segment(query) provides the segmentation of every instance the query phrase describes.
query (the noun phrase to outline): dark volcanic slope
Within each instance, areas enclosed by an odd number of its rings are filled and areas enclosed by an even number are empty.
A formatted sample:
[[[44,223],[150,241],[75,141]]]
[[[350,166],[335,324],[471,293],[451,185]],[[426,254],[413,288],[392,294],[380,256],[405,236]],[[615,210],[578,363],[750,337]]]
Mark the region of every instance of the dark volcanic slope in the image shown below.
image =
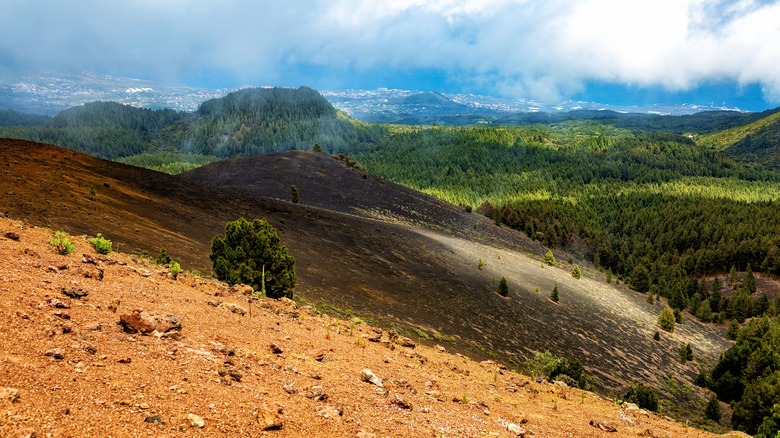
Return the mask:
[[[303,151],[286,152],[228,159],[207,165],[179,175],[184,180],[234,189],[254,196],[284,200],[290,200],[291,185],[295,185],[300,195],[299,204],[371,218],[394,221],[446,232],[474,240],[479,240],[541,254],[547,250],[524,235],[504,228],[495,227],[491,221],[480,215],[468,213],[463,209],[425,194],[367,174],[362,170],[347,166],[343,161],[323,154]]]
[[[162,246],[186,268],[197,268],[209,274],[208,252],[212,237],[223,232],[225,223],[240,216],[266,219],[275,226],[297,262],[299,284],[294,293],[316,303],[326,302],[376,319],[380,325],[416,326],[430,336],[448,335],[458,343],[450,347],[480,358],[489,352],[502,361],[519,365],[534,351],[550,350],[570,358],[578,357],[608,388],[631,382],[685,376],[686,386],[697,371],[698,364],[681,365],[676,358],[680,344],[691,342],[699,360],[710,364],[725,347],[721,334],[690,319],[660,343],[651,340],[658,308],[646,304],[641,295],[591,280],[574,281],[566,269],[540,267],[539,261],[505,249],[484,246],[444,233],[420,229],[278,200],[258,198],[230,190],[94,158],[62,148],[24,141],[0,139],[0,212],[35,225],[61,229],[75,235],[102,233],[119,245],[122,251],[146,250],[153,256]],[[495,293],[496,280],[505,274],[512,290],[507,300]],[[547,298],[555,282],[562,287],[561,304],[552,304]],[[486,267],[478,269],[477,258],[484,258]],[[306,185],[301,184],[301,198],[306,200]]]

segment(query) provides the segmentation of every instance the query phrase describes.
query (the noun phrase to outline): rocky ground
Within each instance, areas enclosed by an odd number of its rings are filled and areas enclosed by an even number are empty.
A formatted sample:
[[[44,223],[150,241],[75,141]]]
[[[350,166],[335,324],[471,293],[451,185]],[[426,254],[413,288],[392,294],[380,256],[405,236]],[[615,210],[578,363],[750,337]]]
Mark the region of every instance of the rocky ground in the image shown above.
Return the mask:
[[[710,436],[708,433],[626,405],[618,405],[594,394],[548,382],[538,383],[492,362],[478,362],[441,348],[416,345],[413,340],[374,329],[358,320],[337,320],[291,301],[249,300],[241,287],[230,288],[215,280],[182,273],[174,280],[165,267],[154,265],[150,260],[118,253],[98,255],[82,236],[71,236],[76,252],[66,256],[55,254],[48,243],[54,231],[3,218],[0,222],[0,393],[0,436],[20,437],[133,436],[376,436],[443,437],[454,436]]]

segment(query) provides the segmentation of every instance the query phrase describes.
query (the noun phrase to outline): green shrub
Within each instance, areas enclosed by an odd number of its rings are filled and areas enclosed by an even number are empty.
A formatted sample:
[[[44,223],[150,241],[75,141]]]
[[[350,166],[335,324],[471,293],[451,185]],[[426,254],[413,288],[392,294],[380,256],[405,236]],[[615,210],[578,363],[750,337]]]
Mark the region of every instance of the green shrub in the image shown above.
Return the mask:
[[[178,275],[181,270],[180,264],[179,263],[175,261],[171,261],[169,265],[169,270],[175,280],[176,279],[178,278]]]
[[[526,367],[535,379],[546,379],[549,381],[558,380],[562,380],[570,386],[584,388],[586,383],[587,376],[584,372],[584,367],[577,359],[571,360],[564,358],[557,357],[548,351],[536,354],[533,358],[526,361]]]
[[[287,249],[282,243],[275,229],[266,220],[256,219],[250,222],[242,218],[226,224],[224,237],[216,236],[212,241],[210,257],[215,277],[231,285],[240,284],[249,284],[257,291],[265,290],[268,297],[275,298],[292,295],[290,289],[296,285],[295,259],[289,255]]]
[[[553,290],[552,289],[551,297],[550,297],[552,301],[557,302],[555,303],[559,302],[559,292],[557,283],[556,283]]]
[[[655,341],[659,341],[661,340],[660,336],[660,332],[658,331],[656,331],[653,336],[653,338]]]
[[[172,261],[171,257],[169,256],[166,249],[165,248],[161,248],[155,260],[155,263],[159,265],[163,265],[168,264]]]
[[[55,253],[62,255],[67,255],[71,254],[75,251],[75,247],[72,243],[68,237],[67,233],[60,231],[56,231],[53,237],[49,240],[49,244]]]
[[[571,273],[572,276],[576,279],[581,279],[581,270],[579,266],[575,264]]]
[[[630,402],[637,404],[641,408],[656,412],[658,408],[658,400],[656,392],[653,388],[644,386],[641,383],[629,388],[623,397],[623,401]]]
[[[681,361],[684,365],[687,361],[693,360],[693,353],[692,348],[690,344],[687,344],[680,347],[679,353]]]
[[[112,250],[112,241],[107,239],[102,236],[99,232],[95,237],[87,239],[87,242],[91,244],[96,252],[100,254],[109,254]]]
[[[551,266],[553,266],[556,264],[556,260],[551,250],[548,250],[546,254],[545,255],[545,262]]]
[[[298,203],[299,201],[299,194],[298,190],[295,185],[291,185],[290,191],[291,195],[291,202],[294,203]]]
[[[674,311],[667,305],[661,312],[658,318],[658,324],[660,328],[668,332],[673,333],[675,325],[675,320]]]
[[[559,365],[561,360],[548,351],[544,351],[536,354],[533,358],[526,361],[526,367],[534,379],[548,379],[551,374],[556,370]]]
[[[507,281],[505,277],[502,277],[500,281],[499,280],[498,291],[497,289],[498,294],[504,297],[507,297],[509,293],[509,289]]]

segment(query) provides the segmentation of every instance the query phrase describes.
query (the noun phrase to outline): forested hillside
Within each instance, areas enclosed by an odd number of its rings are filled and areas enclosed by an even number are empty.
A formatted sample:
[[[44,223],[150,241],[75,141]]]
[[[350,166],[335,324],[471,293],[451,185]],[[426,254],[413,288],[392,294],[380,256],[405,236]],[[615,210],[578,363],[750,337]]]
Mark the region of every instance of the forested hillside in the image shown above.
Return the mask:
[[[641,292],[651,291],[670,298],[681,293],[677,307],[684,308],[697,290],[691,284],[700,276],[728,272],[732,266],[742,271],[749,265],[769,273],[779,272],[780,213],[775,202],[780,194],[780,177],[773,172],[746,167],[716,151],[698,146],[689,137],[660,133],[638,134],[589,122],[569,122],[555,125],[518,128],[408,128],[388,134],[375,148],[355,154],[371,172],[453,202],[473,206],[497,221],[521,230],[549,246],[564,248],[619,276]]]
[[[215,156],[222,158],[299,149],[308,149],[318,143],[327,152],[346,151],[381,134],[383,128],[358,122],[337,111],[317,92],[305,87],[297,89],[273,88],[244,89],[221,98],[205,101],[195,113],[184,113],[166,109],[160,110],[142,109],[111,102],[95,102],[65,110],[52,119],[0,113],[0,137],[24,139],[53,144],[104,158],[115,159],[137,155],[169,152]],[[139,160],[153,162],[157,159],[146,157]]]

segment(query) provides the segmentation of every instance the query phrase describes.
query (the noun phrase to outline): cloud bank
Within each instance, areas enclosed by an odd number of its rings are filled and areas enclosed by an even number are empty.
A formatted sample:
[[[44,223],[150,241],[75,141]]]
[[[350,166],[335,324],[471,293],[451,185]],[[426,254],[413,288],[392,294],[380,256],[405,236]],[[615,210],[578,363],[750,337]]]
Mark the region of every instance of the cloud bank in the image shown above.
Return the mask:
[[[385,77],[391,87],[394,77],[416,76],[447,83],[450,87],[551,101],[583,91],[592,82],[642,87],[659,87],[671,92],[691,90],[705,84],[728,83],[743,87],[759,84],[767,102],[780,102],[780,55],[780,1],[737,0],[387,0],[293,0],[288,2],[221,0],[139,0],[130,2],[5,0],[0,20],[0,71],[87,70],[179,82],[198,80],[224,81],[226,86],[244,84],[283,84],[291,79],[314,86],[359,87]]]

